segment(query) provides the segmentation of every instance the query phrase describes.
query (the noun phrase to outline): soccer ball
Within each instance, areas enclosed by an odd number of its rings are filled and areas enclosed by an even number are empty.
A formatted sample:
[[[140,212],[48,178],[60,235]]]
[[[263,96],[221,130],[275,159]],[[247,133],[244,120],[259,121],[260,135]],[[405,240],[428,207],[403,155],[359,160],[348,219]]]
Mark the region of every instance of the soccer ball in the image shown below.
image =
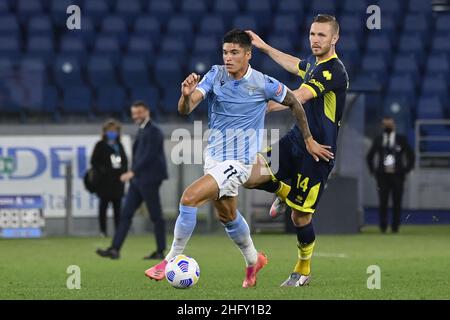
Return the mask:
[[[165,269],[165,276],[167,280],[172,286],[176,288],[183,289],[191,287],[196,284],[199,278],[200,274],[200,269],[198,263],[193,258],[183,255],[177,255],[168,262]]]

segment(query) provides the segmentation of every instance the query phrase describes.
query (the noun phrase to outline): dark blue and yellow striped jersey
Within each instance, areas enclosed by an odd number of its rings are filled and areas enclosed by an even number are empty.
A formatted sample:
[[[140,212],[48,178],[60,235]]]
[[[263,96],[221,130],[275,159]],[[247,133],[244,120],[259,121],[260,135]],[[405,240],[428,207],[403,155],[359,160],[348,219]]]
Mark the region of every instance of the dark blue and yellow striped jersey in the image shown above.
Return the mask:
[[[337,136],[346,100],[346,92],[348,88],[348,75],[344,66],[335,53],[332,57],[323,61],[317,62],[316,57],[312,55],[306,59],[300,61],[298,68],[298,75],[304,80],[300,87],[304,87],[311,91],[314,97],[308,101],[303,105],[308,119],[308,123],[313,137],[318,143],[331,146],[332,152],[336,153]],[[300,130],[296,125],[290,133],[304,146],[304,141]]]

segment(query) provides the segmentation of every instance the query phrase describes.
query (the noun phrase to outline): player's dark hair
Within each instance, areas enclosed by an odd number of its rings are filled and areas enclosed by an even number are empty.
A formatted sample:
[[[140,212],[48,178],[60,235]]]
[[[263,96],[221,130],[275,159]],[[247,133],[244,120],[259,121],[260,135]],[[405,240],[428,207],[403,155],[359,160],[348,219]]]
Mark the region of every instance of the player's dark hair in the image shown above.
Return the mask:
[[[250,51],[252,46],[251,42],[251,38],[249,34],[248,34],[244,31],[240,29],[233,29],[225,34],[223,38],[223,44],[226,43],[231,43],[238,44],[243,48],[248,51],[249,49]]]
[[[319,14],[313,18],[313,23],[317,22],[318,23],[330,23],[337,34],[339,33],[339,28],[340,30],[339,24],[334,16],[326,14]]]

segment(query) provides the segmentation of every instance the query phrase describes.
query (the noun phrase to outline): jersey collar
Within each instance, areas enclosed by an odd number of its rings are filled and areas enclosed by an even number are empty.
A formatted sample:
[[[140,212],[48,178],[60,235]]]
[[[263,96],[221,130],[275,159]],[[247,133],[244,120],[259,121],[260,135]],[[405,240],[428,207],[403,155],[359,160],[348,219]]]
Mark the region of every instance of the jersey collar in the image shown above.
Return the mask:
[[[334,54],[330,57],[322,61],[318,62],[317,61],[317,57],[316,60],[316,65],[318,65],[322,63],[324,63],[334,58],[338,58],[337,54],[336,53]]]

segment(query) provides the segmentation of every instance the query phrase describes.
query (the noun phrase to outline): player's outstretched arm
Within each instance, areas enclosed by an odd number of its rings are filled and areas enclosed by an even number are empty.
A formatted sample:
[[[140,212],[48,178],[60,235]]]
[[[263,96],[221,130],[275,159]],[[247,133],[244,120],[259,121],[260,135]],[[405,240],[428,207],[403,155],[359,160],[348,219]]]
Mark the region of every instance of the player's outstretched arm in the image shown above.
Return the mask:
[[[272,47],[262,40],[257,34],[250,30],[245,31],[249,34],[252,40],[252,45],[259,49],[263,52],[270,56],[273,60],[289,72],[297,75],[299,71],[298,66],[300,59],[291,55],[287,54]]]
[[[185,115],[189,114],[196,108],[203,98],[203,94],[199,90],[195,90],[200,80],[200,76],[192,72],[181,84],[181,96],[178,103],[178,109],[179,113]]]
[[[332,147],[319,144],[314,139],[310,131],[307,119],[306,114],[302,105],[291,90],[288,89],[285,98],[282,103],[290,108],[295,118],[302,133],[305,143],[307,150],[317,162],[320,158],[326,161],[334,158],[333,153],[328,150]]]

